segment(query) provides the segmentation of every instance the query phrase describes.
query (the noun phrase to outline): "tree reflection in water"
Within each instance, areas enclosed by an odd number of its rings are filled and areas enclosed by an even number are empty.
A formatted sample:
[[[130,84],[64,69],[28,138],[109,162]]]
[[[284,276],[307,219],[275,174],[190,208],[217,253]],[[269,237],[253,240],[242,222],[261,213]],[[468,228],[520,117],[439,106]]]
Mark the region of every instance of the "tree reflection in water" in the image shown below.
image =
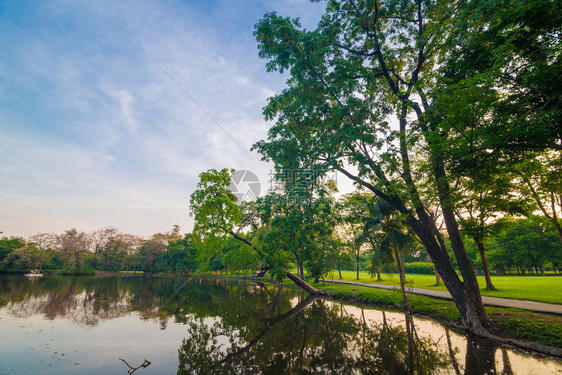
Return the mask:
[[[440,326],[403,314],[366,309],[301,295],[292,289],[240,282],[216,280],[161,278],[146,278],[44,277],[37,279],[2,275],[0,279],[0,308],[15,316],[26,318],[39,313],[49,320],[62,318],[69,319],[82,326],[95,326],[106,320],[123,317],[135,311],[137,318],[155,321],[163,331],[173,322],[175,329],[188,328],[178,352],[178,374],[313,374],[422,374],[443,373],[459,375],[486,374],[513,374],[520,370],[519,357],[494,343],[470,337],[464,338]],[[438,328],[436,332],[426,332],[428,323]],[[151,358],[153,368],[159,359]],[[460,346],[466,348],[465,355],[461,354]]]
[[[342,314],[343,307],[324,300],[307,297],[286,313],[274,318],[263,318],[253,327],[234,327],[221,320],[207,321],[203,318],[195,319],[189,323],[188,334],[179,351],[179,374],[253,374],[257,373],[272,374],[308,374],[312,373],[335,374],[408,374],[429,373],[448,366],[447,354],[439,352],[430,340],[418,337],[411,317],[406,315],[406,327],[392,327],[385,321],[378,325],[373,326],[350,315]]]

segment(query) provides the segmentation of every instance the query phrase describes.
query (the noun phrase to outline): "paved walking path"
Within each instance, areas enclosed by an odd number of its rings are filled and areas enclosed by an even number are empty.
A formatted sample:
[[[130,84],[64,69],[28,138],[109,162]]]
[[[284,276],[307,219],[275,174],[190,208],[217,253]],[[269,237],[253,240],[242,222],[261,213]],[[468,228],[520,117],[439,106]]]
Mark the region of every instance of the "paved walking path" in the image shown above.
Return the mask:
[[[513,308],[538,312],[548,313],[562,315],[562,305],[545,303],[523,300],[500,298],[494,297],[482,296],[483,303],[486,305]],[[452,298],[449,292],[438,291],[418,288],[407,288],[407,292],[411,293],[446,299],[452,299]],[[367,287],[392,290],[396,289],[400,287],[387,285],[340,280],[334,280],[334,283],[347,284]]]

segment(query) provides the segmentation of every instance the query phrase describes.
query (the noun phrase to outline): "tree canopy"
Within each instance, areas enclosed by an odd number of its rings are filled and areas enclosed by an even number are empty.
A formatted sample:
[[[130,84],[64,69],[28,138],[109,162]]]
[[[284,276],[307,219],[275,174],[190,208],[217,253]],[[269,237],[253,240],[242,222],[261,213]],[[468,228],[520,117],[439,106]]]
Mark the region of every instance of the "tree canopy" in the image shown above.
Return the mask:
[[[260,56],[268,61],[266,65],[269,71],[290,72],[290,77],[283,92],[271,98],[264,110],[265,118],[274,121],[267,138],[254,144],[254,148],[281,167],[295,165],[320,171],[335,169],[386,201],[400,212],[427,250],[459,308],[465,328],[484,334],[488,319],[482,305],[477,281],[465,249],[455,211],[461,203],[455,183],[459,176],[490,164],[490,160],[512,160],[524,150],[560,149],[560,122],[557,86],[537,78],[558,71],[560,64],[560,23],[550,21],[541,26],[532,20],[542,6],[556,18],[552,2],[506,1],[497,6],[484,1],[332,1],[326,1],[326,10],[316,30],[304,30],[297,19],[284,18],[274,13],[267,14],[254,28]],[[436,221],[436,215],[444,222],[447,236],[462,275],[462,282],[454,270],[446,243]],[[525,44],[516,42],[527,37]],[[522,93],[533,91],[530,97]]]

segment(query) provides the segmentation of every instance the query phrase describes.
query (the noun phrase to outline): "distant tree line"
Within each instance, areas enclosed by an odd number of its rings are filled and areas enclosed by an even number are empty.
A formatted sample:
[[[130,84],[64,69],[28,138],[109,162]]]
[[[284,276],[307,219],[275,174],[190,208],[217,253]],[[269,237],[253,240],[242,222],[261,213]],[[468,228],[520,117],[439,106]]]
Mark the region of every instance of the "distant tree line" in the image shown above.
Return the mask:
[[[0,238],[0,270],[20,270],[57,271],[76,274],[88,274],[97,271],[113,272],[130,271],[140,271],[148,274],[155,273],[173,273],[188,274],[197,269],[196,252],[191,242],[191,235],[180,236],[180,227],[174,226],[172,231],[165,233],[156,233],[147,239],[134,235],[119,232],[116,228],[102,228],[89,233],[82,232],[75,229],[70,229],[61,234],[44,233],[35,235],[26,240],[20,237]]]
[[[246,275],[259,271],[263,263],[252,247],[231,236],[223,242],[204,243],[194,239],[191,233],[182,236],[177,225],[170,232],[157,233],[148,238],[119,232],[116,228],[102,228],[89,233],[70,229],[61,234],[41,233],[25,239],[21,237],[4,237],[0,239],[0,271],[30,270],[88,274],[96,271],[107,272],[142,272],[147,274],[162,273],[170,274],[235,273]],[[246,236],[253,239],[262,250],[271,252],[270,256],[285,259],[285,266],[298,269],[297,273],[304,278],[309,276],[319,278],[330,277],[341,278],[341,270],[368,271],[376,278],[382,273],[399,272],[396,260],[380,243],[384,238],[380,231],[374,231],[366,241],[361,225],[354,228],[348,212],[343,207],[363,194],[354,193],[333,202],[329,223],[323,222],[325,234],[313,242],[306,231],[300,232],[305,236],[300,249],[296,250],[292,247],[297,239],[286,222],[283,227],[287,237],[283,238],[281,233],[267,233],[263,225],[257,226],[258,217],[256,201],[243,204],[246,223],[254,223],[246,227]],[[562,273],[562,248],[555,229],[550,224],[548,219],[540,216],[531,216],[527,218],[504,217],[493,225],[493,232],[485,240],[488,262],[492,273],[499,276],[509,274],[525,275],[530,274]],[[405,273],[435,274],[435,269],[424,247],[414,242],[400,249],[399,259],[404,259]],[[478,272],[483,273],[482,262],[476,244],[467,238],[467,250],[471,263]],[[264,205],[264,199],[259,199],[257,203]],[[450,254],[455,264],[454,254]]]

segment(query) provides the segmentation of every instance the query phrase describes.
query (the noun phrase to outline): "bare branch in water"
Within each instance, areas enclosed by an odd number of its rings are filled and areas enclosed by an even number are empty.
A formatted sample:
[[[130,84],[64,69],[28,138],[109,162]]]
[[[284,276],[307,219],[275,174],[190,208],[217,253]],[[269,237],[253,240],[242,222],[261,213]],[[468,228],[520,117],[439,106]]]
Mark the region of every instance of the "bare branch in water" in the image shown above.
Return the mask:
[[[149,366],[152,363],[144,358],[144,362],[141,365],[137,367],[133,367],[125,360],[121,358],[118,359],[122,361],[129,367],[128,373],[131,374],[132,374],[137,370],[141,368],[145,368]]]

